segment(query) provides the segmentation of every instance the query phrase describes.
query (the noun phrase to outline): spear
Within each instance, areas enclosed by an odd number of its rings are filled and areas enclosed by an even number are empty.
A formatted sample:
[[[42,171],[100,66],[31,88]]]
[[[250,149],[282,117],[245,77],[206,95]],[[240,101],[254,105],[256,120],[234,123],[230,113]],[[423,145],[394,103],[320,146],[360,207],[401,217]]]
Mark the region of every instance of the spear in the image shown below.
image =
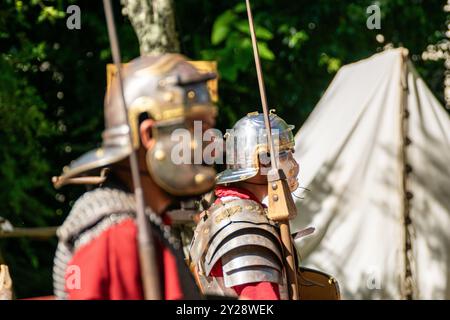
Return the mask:
[[[144,296],[146,300],[156,300],[161,299],[160,285],[159,280],[159,274],[154,242],[151,229],[149,225],[148,220],[145,214],[145,204],[141,184],[136,150],[132,150],[129,158],[133,184],[136,206],[136,218],[138,229],[138,235],[139,255],[141,274]],[[104,9],[106,17],[108,32],[111,48],[113,60],[115,65],[118,78],[120,95],[125,114],[128,114],[123,89],[122,67],[120,53],[119,44],[110,0],[103,0]],[[126,117],[129,130],[129,144],[133,147],[132,138],[132,133],[131,128],[128,122],[128,117]]]
[[[262,71],[252,15],[250,1],[246,0],[246,5],[250,32],[252,43],[258,81],[260,96],[262,105],[271,161],[271,168],[268,174],[268,193],[269,203],[267,216],[270,219],[278,222],[280,229],[280,235],[283,248],[284,262],[288,283],[289,298],[292,300],[298,300],[297,268],[294,256],[294,249],[290,232],[289,219],[293,219],[296,215],[296,209],[284,172],[278,166],[270,122],[263,75]]]

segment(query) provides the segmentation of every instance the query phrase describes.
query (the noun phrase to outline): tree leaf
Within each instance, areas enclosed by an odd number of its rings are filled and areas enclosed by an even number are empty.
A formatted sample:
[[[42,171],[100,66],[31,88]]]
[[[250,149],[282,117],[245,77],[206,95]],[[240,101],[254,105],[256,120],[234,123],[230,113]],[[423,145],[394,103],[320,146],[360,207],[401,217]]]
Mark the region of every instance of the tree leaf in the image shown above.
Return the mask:
[[[261,26],[256,25],[255,28],[256,37],[259,39],[264,40],[270,40],[273,38],[273,34],[267,29]],[[235,23],[235,27],[240,31],[248,35],[250,35],[250,31],[248,21],[244,20],[238,21],[240,22]]]
[[[239,3],[234,7],[234,11],[237,13],[241,13],[246,11],[246,4],[244,3]]]
[[[273,60],[275,59],[275,55],[269,48],[266,42],[259,42],[258,44],[258,48],[261,59],[269,60]]]
[[[232,10],[227,10],[216,19],[213,25],[211,37],[211,41],[213,45],[216,45],[222,42],[227,36],[230,30],[230,24],[237,19],[237,17],[234,12],[230,11]]]

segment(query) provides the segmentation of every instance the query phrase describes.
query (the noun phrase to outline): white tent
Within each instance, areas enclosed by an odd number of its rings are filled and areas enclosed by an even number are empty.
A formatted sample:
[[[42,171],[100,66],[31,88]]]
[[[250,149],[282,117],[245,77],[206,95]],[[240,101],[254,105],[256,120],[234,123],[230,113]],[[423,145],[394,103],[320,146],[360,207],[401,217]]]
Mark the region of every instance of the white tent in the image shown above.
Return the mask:
[[[322,270],[335,276],[339,282],[344,299],[400,299],[410,297],[418,299],[450,299],[450,120],[448,115],[420,77],[407,57],[406,49],[395,49],[382,52],[364,60],[342,67],[305,123],[296,135],[296,157],[300,165],[300,184],[311,191],[294,192],[305,199],[296,200],[299,214],[292,224],[292,232],[311,226],[316,228],[315,233],[296,242],[304,265]]]

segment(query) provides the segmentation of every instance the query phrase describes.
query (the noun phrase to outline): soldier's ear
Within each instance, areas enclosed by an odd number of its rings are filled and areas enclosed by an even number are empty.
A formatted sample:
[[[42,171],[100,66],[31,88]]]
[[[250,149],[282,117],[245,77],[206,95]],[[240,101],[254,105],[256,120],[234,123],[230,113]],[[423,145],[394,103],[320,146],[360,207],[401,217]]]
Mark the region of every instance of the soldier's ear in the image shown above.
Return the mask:
[[[154,124],[154,120],[150,119],[146,119],[140,123],[139,130],[140,134],[141,142],[144,147],[144,148],[148,149],[152,148],[155,142],[155,141],[152,136],[152,128]]]

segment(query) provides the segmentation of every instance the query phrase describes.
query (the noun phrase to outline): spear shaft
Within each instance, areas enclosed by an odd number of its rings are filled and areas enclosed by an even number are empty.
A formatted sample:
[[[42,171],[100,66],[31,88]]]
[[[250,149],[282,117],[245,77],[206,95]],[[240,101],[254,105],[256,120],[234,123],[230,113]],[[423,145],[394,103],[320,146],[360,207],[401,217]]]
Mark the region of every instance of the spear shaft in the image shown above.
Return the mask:
[[[288,284],[289,298],[292,300],[298,300],[299,296],[298,291],[297,272],[297,268],[294,256],[294,248],[290,231],[289,218],[293,218],[296,214],[296,210],[286,179],[284,172],[279,168],[276,156],[269,115],[263,75],[262,71],[251,9],[250,1],[246,0],[246,5],[250,32],[252,43],[262,107],[263,109],[264,119],[271,160],[271,169],[268,175],[268,192],[269,202],[268,217],[279,222],[281,242],[283,246],[284,262]]]
[[[160,285],[159,280],[159,273],[154,242],[151,228],[145,213],[145,203],[141,183],[138,163],[137,158],[137,151],[133,149],[129,157],[131,171],[136,205],[136,219],[138,230],[138,239],[141,276],[143,288],[144,296],[146,300],[156,300],[161,299]],[[113,60],[116,67],[120,94],[125,114],[128,114],[123,89],[122,67],[119,44],[110,0],[103,0],[104,9],[107,22],[108,33],[110,42]],[[128,122],[128,117],[126,117],[129,130],[129,144],[132,149],[133,147],[131,127]]]

